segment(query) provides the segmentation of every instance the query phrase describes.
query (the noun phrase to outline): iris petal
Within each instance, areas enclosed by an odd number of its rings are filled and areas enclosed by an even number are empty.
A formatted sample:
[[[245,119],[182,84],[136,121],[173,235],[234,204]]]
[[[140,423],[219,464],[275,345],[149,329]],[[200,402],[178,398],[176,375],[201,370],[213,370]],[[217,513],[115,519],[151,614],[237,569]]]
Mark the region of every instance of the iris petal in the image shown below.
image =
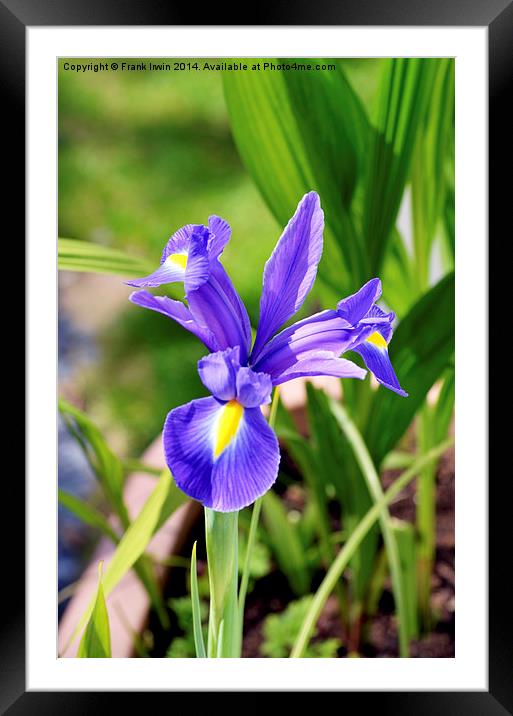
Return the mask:
[[[272,336],[302,305],[314,282],[322,252],[323,240],[324,216],[317,193],[311,191],[302,198],[294,215],[289,222],[264,269],[263,287],[260,305],[260,315],[255,344],[253,351],[255,356]]]
[[[209,244],[209,255],[211,259],[217,258],[223,251],[231,236],[231,229],[228,223],[216,215],[211,215],[208,220],[211,237]]]
[[[184,281],[185,275],[185,268],[182,267],[177,263],[166,261],[152,273],[145,277],[131,280],[125,282],[129,285],[137,288],[146,287],[156,287],[165,284]]]
[[[216,459],[215,452],[217,426],[225,406],[212,397],[193,401],[170,412],[164,426],[164,447],[167,463],[179,488],[192,498],[200,501],[205,506],[221,512],[237,511],[252,503],[268,490],[276,480],[280,458],[277,438],[267,423],[259,408],[245,408],[237,426],[236,434],[232,437]]]
[[[201,359],[198,363],[198,371],[201,379],[206,388],[212,393],[212,395],[220,400],[227,401],[236,397],[237,393],[236,380],[239,363],[239,348],[237,347],[211,354]]]
[[[352,328],[345,319],[341,318],[336,311],[326,310],[300,321],[285,329],[276,336],[264,347],[253,366],[254,370],[265,372],[272,376],[274,382],[277,377],[295,365],[297,361],[307,359],[315,355],[320,351],[328,351],[334,356],[338,356],[349,348],[361,338],[362,332],[370,333],[371,327]]]
[[[308,358],[298,361],[280,374],[273,376],[273,385],[278,385],[299,377],[312,376],[332,376],[340,378],[354,378],[361,379],[365,378],[367,372],[352,362],[343,358],[339,358],[334,354],[328,351],[319,351],[315,354],[313,354]]]
[[[371,335],[371,340],[367,340],[352,349],[361,355],[367,367],[374,375],[380,384],[402,396],[407,398],[408,394],[401,387],[390,360],[387,348],[378,346],[373,340]]]
[[[256,407],[271,402],[271,398],[272,384],[270,376],[264,373],[255,372],[251,369],[247,367],[241,367],[238,371],[236,380],[237,388],[237,400],[244,406],[248,408]]]
[[[246,362],[251,339],[251,332],[248,314],[230,279],[219,262],[215,261],[211,268],[211,274],[209,280],[197,289],[187,294],[187,299],[190,310],[197,322],[208,327],[215,336],[219,349],[223,350],[229,347],[240,346],[240,363]]]
[[[133,292],[128,299],[135,304],[160,313],[174,320],[201,340],[210,351],[217,351],[219,348],[215,337],[210,330],[196,321],[190,311],[182,302],[162,296],[155,296],[146,291],[142,290]]]
[[[193,233],[201,233],[209,230],[203,225],[187,224],[176,231],[168,240],[164,248],[161,259],[162,264],[171,254],[182,253],[188,251],[190,239]]]
[[[198,288],[208,280],[210,275],[210,269],[209,258],[207,248],[207,241],[208,233],[193,233],[189,242],[188,256],[184,279],[185,292],[187,293]]]
[[[340,316],[348,321],[348,323],[354,326],[367,315],[376,300],[378,300],[382,292],[380,279],[374,278],[368,282],[354,294],[340,301],[337,306],[337,310]]]

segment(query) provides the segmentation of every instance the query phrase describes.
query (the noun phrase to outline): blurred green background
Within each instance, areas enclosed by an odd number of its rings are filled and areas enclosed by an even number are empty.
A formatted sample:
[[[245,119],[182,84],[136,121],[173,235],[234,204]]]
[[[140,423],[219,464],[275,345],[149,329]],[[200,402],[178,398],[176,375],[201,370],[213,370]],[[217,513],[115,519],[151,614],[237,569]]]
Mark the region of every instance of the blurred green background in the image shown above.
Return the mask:
[[[59,235],[115,247],[158,262],[165,241],[176,229],[187,223],[206,223],[209,214],[219,214],[231,224],[233,237],[222,258],[247,307],[253,324],[257,321],[262,269],[282,231],[241,162],[230,131],[221,75],[217,72],[73,72],[64,70],[65,58],[59,61]],[[115,296],[108,320],[89,321],[99,348],[96,359],[74,375],[73,390],[93,418],[126,456],[137,456],[159,432],[166,414],[173,407],[205,393],[196,373],[196,362],[206,350],[195,338],[164,317],[124,302],[118,276],[101,277],[101,291]],[[380,70],[380,60],[340,60],[351,83],[369,111],[373,103]],[[87,314],[89,297],[97,288],[89,274],[77,275],[61,294],[61,309],[65,314],[71,297],[82,304],[77,316]],[[90,312],[102,311],[102,301],[91,306]],[[314,292],[305,311],[316,304]],[[126,299],[132,290],[126,286]],[[79,58],[84,65],[89,58]]]

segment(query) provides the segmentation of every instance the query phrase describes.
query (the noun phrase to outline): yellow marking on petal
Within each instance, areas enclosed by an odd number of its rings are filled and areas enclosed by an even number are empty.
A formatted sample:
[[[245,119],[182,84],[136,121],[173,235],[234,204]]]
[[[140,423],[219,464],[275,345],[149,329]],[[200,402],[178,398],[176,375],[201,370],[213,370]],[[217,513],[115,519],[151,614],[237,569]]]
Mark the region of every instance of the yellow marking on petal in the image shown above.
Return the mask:
[[[167,257],[166,262],[178,265],[180,267],[185,270],[187,263],[188,258],[187,254],[181,254],[175,253],[177,254],[171,254]]]
[[[366,340],[381,349],[387,349],[387,342],[379,332],[373,332]]]
[[[231,400],[223,407],[216,426],[214,453],[214,457],[217,458],[236,435],[243,412],[243,406],[235,400]]]

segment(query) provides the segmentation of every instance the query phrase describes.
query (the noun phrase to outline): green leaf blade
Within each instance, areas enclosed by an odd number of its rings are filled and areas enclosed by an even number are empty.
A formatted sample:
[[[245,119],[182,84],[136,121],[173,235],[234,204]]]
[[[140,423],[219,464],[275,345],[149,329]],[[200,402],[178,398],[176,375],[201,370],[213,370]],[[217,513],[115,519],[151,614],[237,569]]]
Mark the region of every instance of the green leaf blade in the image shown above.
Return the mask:
[[[190,574],[191,580],[191,598],[193,618],[193,630],[196,655],[197,658],[206,658],[206,651],[203,637],[201,617],[201,606],[199,598],[199,594],[197,572],[196,549],[197,542],[195,542],[192,550]]]
[[[156,267],[144,259],[130,255],[122,251],[86,241],[64,238],[58,238],[58,270],[101,273],[125,276],[131,278],[139,277],[151,273]]]
[[[89,620],[80,643],[77,654],[77,658],[111,658],[110,628],[108,615],[102,583],[102,576],[101,572],[103,563],[100,562],[98,584],[97,591],[94,599],[94,603]]]

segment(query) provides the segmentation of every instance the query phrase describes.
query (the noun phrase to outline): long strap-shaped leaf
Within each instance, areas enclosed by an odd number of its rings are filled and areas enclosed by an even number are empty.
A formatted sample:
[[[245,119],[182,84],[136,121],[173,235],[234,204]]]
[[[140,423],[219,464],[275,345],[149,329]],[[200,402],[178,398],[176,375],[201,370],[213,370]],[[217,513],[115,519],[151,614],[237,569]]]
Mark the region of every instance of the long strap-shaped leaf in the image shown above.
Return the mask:
[[[429,59],[393,58],[387,61],[381,83],[378,101],[376,130],[369,153],[365,183],[363,209],[363,230],[365,247],[370,260],[372,275],[379,275],[392,230],[394,226],[408,176],[415,144],[431,95],[439,60]]]
[[[390,516],[387,509],[384,505],[380,511],[379,520],[387,554],[392,581],[393,590],[398,619],[399,649],[401,657],[407,657],[409,652],[408,641],[408,612],[406,607],[405,590],[400,564],[398,548],[395,536],[390,523]],[[352,448],[370,493],[375,503],[379,503],[383,498],[383,493],[379,476],[361,435],[341,404],[330,399],[331,410]]]
[[[451,142],[454,131],[454,59],[439,60],[432,95],[415,151],[411,174],[413,230],[413,241],[415,253],[415,271],[418,285],[421,290],[426,290],[429,280],[429,268],[432,245],[445,204],[448,185],[451,178],[449,174],[454,164],[454,146]]]
[[[99,567],[98,585],[90,618],[81,640],[77,654],[77,658],[111,658],[110,628],[108,616],[102,584],[102,562],[100,562]]]
[[[206,658],[206,651],[203,638],[201,618],[201,606],[199,596],[197,573],[196,546],[196,541],[192,549],[190,573],[191,591],[191,598],[193,618],[193,631],[196,655],[199,658]]]
[[[360,279],[368,278],[363,251],[349,211],[351,201],[361,169],[368,141],[369,124],[365,111],[338,64],[335,71],[267,72],[225,73],[223,77],[225,93],[234,138],[242,158],[269,207],[281,225],[285,225],[303,194],[313,189],[319,192],[326,217],[325,258],[320,267],[320,275],[329,283],[334,282],[339,293],[346,275],[346,285],[349,289]]]
[[[128,528],[118,545],[111,560],[108,565],[103,578],[103,589],[105,597],[109,595],[121,579],[131,568],[143,553],[154,533],[159,520],[161,511],[171,486],[171,476],[169,471],[163,471],[153,491],[136,518]],[[91,615],[94,605],[93,597],[70,638],[70,643],[74,640]]]
[[[129,255],[122,251],[96,244],[91,242],[65,238],[58,238],[58,269],[63,270],[114,274],[129,277],[136,277],[146,275],[156,268],[147,260]]]
[[[379,501],[374,504],[351,534],[349,538],[331,566],[316,593],[311,605],[298,633],[291,655],[292,658],[302,658],[326,601],[331,594],[361,542],[378,519],[382,510],[387,507],[404,488],[417,476],[420,470],[437,459],[452,444],[453,440],[448,440],[433,449],[428,453],[415,460],[414,464],[395,481]]]

